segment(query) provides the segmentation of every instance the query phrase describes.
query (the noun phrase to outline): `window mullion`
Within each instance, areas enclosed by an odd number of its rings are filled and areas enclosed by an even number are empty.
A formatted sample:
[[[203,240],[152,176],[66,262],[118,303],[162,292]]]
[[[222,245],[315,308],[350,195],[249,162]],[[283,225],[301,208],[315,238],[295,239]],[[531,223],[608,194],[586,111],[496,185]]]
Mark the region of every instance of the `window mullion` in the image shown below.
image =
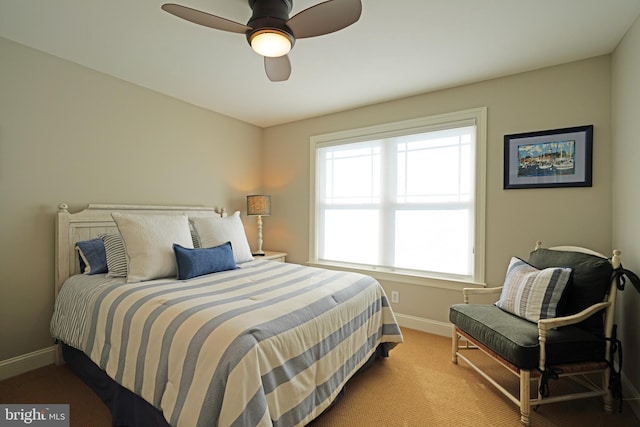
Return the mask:
[[[397,139],[385,139],[382,145],[382,153],[381,164],[382,170],[381,177],[382,181],[381,186],[382,191],[380,209],[380,244],[379,248],[380,260],[380,264],[384,266],[395,266],[395,224],[396,218],[394,206],[397,204],[397,172]]]

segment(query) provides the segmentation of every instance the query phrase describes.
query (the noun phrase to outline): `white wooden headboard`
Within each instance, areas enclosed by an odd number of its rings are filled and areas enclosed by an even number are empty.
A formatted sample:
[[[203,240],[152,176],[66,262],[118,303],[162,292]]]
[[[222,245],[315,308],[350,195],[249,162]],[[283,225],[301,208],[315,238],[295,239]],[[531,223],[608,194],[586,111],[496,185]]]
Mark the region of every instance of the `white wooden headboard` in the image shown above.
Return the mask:
[[[90,204],[84,210],[74,213],[69,212],[67,204],[61,203],[58,207],[55,230],[55,294],[56,298],[59,290],[67,278],[74,274],[79,273],[79,264],[75,246],[76,242],[93,238],[102,233],[113,231],[117,232],[117,228],[111,216],[112,212],[155,214],[186,214],[192,217],[218,215],[225,216],[224,208],[219,211],[212,207],[192,206],[156,206],[134,205]]]

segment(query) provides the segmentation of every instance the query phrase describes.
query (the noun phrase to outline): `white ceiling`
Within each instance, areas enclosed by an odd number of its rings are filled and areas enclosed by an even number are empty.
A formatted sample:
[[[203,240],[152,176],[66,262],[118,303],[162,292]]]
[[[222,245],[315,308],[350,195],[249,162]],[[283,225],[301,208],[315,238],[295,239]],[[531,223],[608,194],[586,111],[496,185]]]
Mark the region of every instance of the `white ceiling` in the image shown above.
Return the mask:
[[[244,35],[224,32],[193,24],[162,11],[159,6],[170,0],[103,0],[0,0],[0,36],[187,102],[263,127],[274,125],[454,86],[610,53],[640,14],[640,0],[363,0],[363,13],[358,23],[332,34],[298,41],[290,54],[293,73],[287,82],[272,83],[265,76],[262,59],[250,49]],[[251,12],[247,0],[171,0],[177,3],[243,23],[249,20]],[[292,15],[323,0],[295,0]]]

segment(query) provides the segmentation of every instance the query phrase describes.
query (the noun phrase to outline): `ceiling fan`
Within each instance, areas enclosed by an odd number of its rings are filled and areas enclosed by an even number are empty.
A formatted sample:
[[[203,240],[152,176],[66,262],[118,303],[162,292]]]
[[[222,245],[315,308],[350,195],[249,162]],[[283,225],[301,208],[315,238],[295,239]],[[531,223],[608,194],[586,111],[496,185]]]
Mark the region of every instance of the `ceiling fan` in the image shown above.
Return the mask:
[[[161,5],[163,10],[176,16],[194,23],[219,30],[245,34],[248,42],[255,51],[264,56],[264,64],[267,77],[273,82],[286,81],[291,73],[291,65],[287,54],[298,39],[320,36],[340,30],[356,22],[360,18],[362,7],[361,0],[329,0],[310,7],[289,18],[293,4],[293,0],[247,0],[253,13],[246,25],[188,7],[170,3]]]

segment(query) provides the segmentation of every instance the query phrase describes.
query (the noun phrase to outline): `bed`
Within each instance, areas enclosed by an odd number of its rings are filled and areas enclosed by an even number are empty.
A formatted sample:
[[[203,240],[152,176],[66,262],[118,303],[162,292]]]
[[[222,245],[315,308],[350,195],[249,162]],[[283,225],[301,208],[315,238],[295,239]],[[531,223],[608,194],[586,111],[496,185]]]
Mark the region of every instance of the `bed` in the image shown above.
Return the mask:
[[[402,334],[380,283],[367,275],[327,270],[252,257],[238,212],[228,216],[211,208],[179,206],[90,205],[82,211],[70,213],[66,204],[59,205],[56,222],[56,249],[55,306],[50,333],[60,344],[60,357],[97,392],[112,410],[113,425],[230,426],[295,426],[308,424],[334,403],[349,379],[378,357],[385,357],[395,345],[402,342]],[[115,258],[124,249],[126,257],[125,274]],[[120,238],[118,251],[109,239]]]

